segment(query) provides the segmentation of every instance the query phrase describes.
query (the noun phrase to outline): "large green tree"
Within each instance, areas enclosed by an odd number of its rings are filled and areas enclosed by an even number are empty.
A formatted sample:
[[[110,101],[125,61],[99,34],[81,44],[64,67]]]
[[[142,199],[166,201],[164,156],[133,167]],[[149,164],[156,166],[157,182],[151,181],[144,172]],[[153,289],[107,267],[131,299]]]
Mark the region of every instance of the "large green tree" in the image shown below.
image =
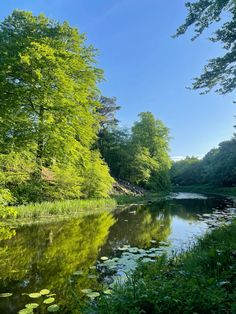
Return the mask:
[[[47,18],[43,15],[35,16],[29,12],[15,11],[0,24],[0,114],[0,145],[1,153],[7,157],[11,152],[27,155],[35,165],[31,174],[38,181],[46,179],[55,185],[59,179],[65,187],[68,182],[67,177],[71,178],[69,189],[73,185],[74,195],[80,196],[81,187],[84,183],[92,164],[98,162],[100,169],[106,172],[108,183],[112,183],[105,164],[100,161],[97,153],[91,150],[92,145],[96,139],[100,121],[98,94],[97,83],[102,77],[102,71],[94,66],[95,49],[91,46],[86,46],[84,35],[79,34],[78,30],[69,26],[66,22],[62,24]],[[63,173],[67,174],[64,181]]]
[[[132,158],[131,163],[131,172],[130,177],[131,181],[145,186],[153,190],[158,190],[167,188],[169,184],[168,173],[170,166],[170,159],[168,154],[169,148],[169,129],[163,124],[161,120],[157,120],[151,112],[143,112],[139,114],[140,120],[133,124],[131,138],[131,146],[130,150]]]
[[[180,26],[177,31],[176,36],[179,36],[183,34],[193,25],[195,34],[193,40],[199,36],[212,24],[219,22],[219,28],[214,33],[214,35],[209,39],[213,42],[218,42],[222,44],[225,53],[221,56],[211,59],[205,67],[201,76],[195,79],[193,85],[193,89],[199,89],[204,91],[202,92],[208,92],[214,87],[218,93],[225,94],[234,91],[236,86],[236,69],[235,65],[236,57],[236,0],[198,0],[191,2],[187,2],[186,5],[188,12],[186,19],[183,25]]]

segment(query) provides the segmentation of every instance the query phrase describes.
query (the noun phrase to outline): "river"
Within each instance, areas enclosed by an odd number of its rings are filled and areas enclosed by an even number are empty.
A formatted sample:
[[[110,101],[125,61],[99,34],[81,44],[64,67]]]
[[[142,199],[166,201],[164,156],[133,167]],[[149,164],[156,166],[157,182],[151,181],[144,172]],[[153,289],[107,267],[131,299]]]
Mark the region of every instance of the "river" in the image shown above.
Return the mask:
[[[153,262],[162,254],[172,254],[172,252],[181,251],[193,245],[197,237],[201,236],[210,229],[231,220],[235,216],[234,201],[229,198],[217,196],[187,193],[171,194],[164,199],[145,205],[134,205],[126,207],[118,207],[113,213],[105,212],[101,214],[69,219],[63,221],[24,225],[18,228],[15,236],[8,240],[0,240],[0,296],[0,314],[18,313],[21,309],[25,309],[19,313],[47,313],[49,308],[60,313],[79,313],[79,309],[84,301],[95,299],[101,293],[110,294],[115,283],[124,281],[131,270],[135,268],[139,261],[148,262]],[[39,292],[44,289],[41,294]]]

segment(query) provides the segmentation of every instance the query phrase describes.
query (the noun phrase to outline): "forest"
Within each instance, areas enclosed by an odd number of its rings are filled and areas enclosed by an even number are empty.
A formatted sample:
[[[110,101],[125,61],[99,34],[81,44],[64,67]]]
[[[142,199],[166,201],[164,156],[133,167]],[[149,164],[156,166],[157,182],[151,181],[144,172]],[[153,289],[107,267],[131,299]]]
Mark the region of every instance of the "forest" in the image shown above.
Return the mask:
[[[236,133],[213,148],[202,158],[189,155],[178,161],[172,161],[171,154],[172,129],[151,111],[142,110],[128,128],[117,118],[121,105],[115,95],[105,95],[100,88],[106,77],[104,70],[99,67],[98,51],[87,39],[86,35],[68,22],[59,22],[42,13],[37,15],[29,11],[16,9],[0,23],[0,260],[0,313],[6,314],[85,313],[149,314],[164,313],[236,313],[236,222],[236,203],[232,196],[236,196]],[[212,26],[216,27],[208,41],[221,44],[223,53],[218,57],[210,59],[199,76],[193,80],[192,88],[203,95],[213,91],[219,96],[234,93],[236,86],[235,64],[236,48],[236,0],[194,0],[185,4],[187,12],[185,20],[170,39],[176,42],[191,29],[193,42]],[[116,6],[112,12],[119,11]]]
[[[112,189],[112,184],[117,177],[155,191],[166,189],[169,184],[170,159],[168,154],[169,144],[169,130],[149,112],[140,113],[139,119],[129,131],[119,128],[115,113],[119,108],[115,99],[101,96],[97,83],[103,79],[103,71],[95,66],[96,53],[94,48],[86,45],[85,37],[66,23],[61,24],[48,19],[44,15],[34,16],[29,12],[15,11],[0,24],[0,41],[2,48],[0,52],[1,68],[0,82],[1,94],[0,158],[1,194],[2,202],[10,204],[25,204],[29,202],[37,202],[70,199],[108,197]]]

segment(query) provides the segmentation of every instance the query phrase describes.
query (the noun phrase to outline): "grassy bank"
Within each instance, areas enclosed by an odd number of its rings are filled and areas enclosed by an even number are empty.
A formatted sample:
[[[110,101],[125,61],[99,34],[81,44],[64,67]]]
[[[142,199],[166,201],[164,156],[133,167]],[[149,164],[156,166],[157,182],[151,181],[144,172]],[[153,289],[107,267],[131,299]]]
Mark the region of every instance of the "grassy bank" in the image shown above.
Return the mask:
[[[53,217],[64,216],[62,217],[71,216],[75,216],[83,214],[91,214],[100,212],[104,210],[113,210],[116,206],[116,201],[113,199],[92,199],[90,200],[67,200],[63,201],[51,202],[36,203],[22,206],[14,207],[16,211],[16,220],[29,219],[41,219],[49,217]]]
[[[114,290],[112,296],[101,298],[98,303],[88,310],[88,313],[113,313],[134,314],[146,313],[150,314],[155,313],[236,313],[236,224],[235,222],[230,225],[215,230],[198,241],[198,242],[192,249],[180,255],[175,256],[168,260],[162,256],[157,262],[140,265],[136,271],[123,286],[117,286]]]
[[[146,204],[149,202],[154,202],[161,199],[163,197],[164,197],[169,194],[169,191],[164,191],[166,192],[152,193],[145,193],[145,195],[138,196],[128,195],[115,195],[111,197],[116,201],[118,205],[140,204]]]
[[[219,195],[228,196],[232,196],[236,197],[236,187],[218,187],[206,185],[203,185],[199,186],[184,186],[172,187],[172,192],[190,192],[203,193],[207,193]]]

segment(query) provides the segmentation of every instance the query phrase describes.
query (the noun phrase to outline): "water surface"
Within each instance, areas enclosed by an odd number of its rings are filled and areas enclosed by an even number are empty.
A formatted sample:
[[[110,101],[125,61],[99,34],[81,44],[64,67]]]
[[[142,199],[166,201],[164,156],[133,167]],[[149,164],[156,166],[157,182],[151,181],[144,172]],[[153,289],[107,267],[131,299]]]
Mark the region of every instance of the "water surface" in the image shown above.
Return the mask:
[[[55,302],[60,305],[59,313],[79,313],[78,307],[88,297],[80,290],[87,289],[100,292],[104,290],[104,286],[110,287],[115,281],[124,279],[126,273],[135,268],[138,261],[150,262],[155,261],[162,252],[169,253],[173,250],[182,250],[189,246],[198,236],[202,235],[210,228],[225,220],[225,216],[232,218],[235,214],[233,201],[227,198],[186,193],[172,194],[164,200],[155,202],[146,206],[141,205],[119,208],[113,213],[105,212],[101,214],[69,219],[63,221],[23,226],[16,230],[16,235],[10,239],[0,241],[0,293],[11,292],[13,296],[6,298],[0,298],[0,314],[6,314],[16,313],[28,303],[39,303],[40,307],[33,312],[38,313],[47,313],[47,305],[43,304],[44,296],[37,299],[32,299],[26,294],[46,289],[54,294]]]

